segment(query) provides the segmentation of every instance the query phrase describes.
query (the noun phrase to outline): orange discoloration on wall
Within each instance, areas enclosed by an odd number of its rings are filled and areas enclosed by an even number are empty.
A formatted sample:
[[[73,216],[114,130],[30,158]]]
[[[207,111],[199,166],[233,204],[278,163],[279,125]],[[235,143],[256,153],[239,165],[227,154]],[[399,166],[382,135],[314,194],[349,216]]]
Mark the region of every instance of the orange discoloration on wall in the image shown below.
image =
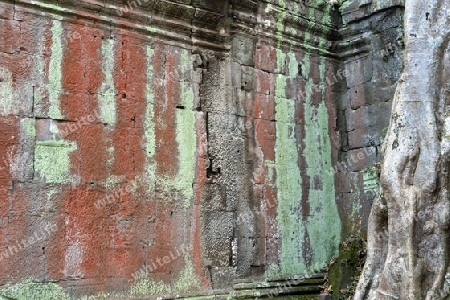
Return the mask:
[[[19,140],[18,124],[19,118],[12,116],[0,117],[0,195],[0,236],[1,250],[5,252],[7,246],[13,246],[18,237],[26,233],[28,220],[24,219],[24,214],[17,210],[21,208],[18,199],[14,199],[12,196],[14,182],[13,181],[13,175],[10,170],[17,154],[17,144]],[[20,272],[19,268],[14,268],[14,265],[18,266],[19,258],[3,258],[0,269],[3,279],[8,279]],[[10,211],[13,203],[17,213],[13,214]]]
[[[262,237],[265,256],[264,263],[268,265],[277,265],[279,244],[277,236],[278,231],[277,224],[277,204],[276,173],[273,164],[275,161],[275,142],[276,138],[275,115],[275,82],[273,74],[264,72],[263,70],[273,71],[274,67],[275,50],[266,45],[262,45],[256,51],[256,66],[262,70],[256,70],[256,92],[253,110],[253,116],[254,136],[257,149],[258,164],[253,174],[255,184],[254,191],[255,197],[261,199],[261,204],[259,209],[261,210],[261,227]]]
[[[155,75],[158,79],[161,88],[156,90],[155,97],[155,115],[157,120],[155,129],[156,141],[156,149],[157,175],[164,177],[172,178],[176,175],[178,163],[177,158],[177,147],[175,135],[175,111],[180,95],[180,87],[177,75],[179,72],[179,56],[175,53],[174,49],[169,46],[160,47],[159,44],[155,49],[155,57],[161,56],[165,63],[165,68],[163,77],[159,77],[155,67]]]

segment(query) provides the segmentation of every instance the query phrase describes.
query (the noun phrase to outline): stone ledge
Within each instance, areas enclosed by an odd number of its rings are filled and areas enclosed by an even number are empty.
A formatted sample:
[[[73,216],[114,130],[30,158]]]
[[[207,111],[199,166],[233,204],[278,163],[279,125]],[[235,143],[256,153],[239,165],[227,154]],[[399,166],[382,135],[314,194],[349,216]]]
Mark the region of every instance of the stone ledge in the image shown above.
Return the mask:
[[[14,5],[23,7],[25,11],[34,14],[47,16],[56,19],[63,19],[69,22],[77,23],[81,20],[88,20],[97,26],[121,28],[144,36],[155,37],[178,43],[196,46],[220,51],[229,50],[230,38],[229,31],[219,26],[228,24],[224,22],[228,17],[227,7],[220,7],[216,12],[206,5],[193,6],[189,0],[182,3],[178,1],[154,0],[131,0],[132,6],[121,4],[116,1],[107,1],[101,2],[93,0],[63,0],[55,5],[55,1],[16,0]],[[221,0],[213,2],[226,2],[228,0]],[[1,2],[10,3],[6,0],[2,0]]]
[[[107,28],[117,28],[126,31],[128,35],[134,34],[143,39],[150,37],[164,40],[174,44],[190,45],[196,47],[218,51],[229,51],[231,47],[231,36],[235,34],[245,34],[270,43],[279,42],[284,45],[320,53],[327,56],[334,55],[333,42],[342,39],[341,35],[337,27],[338,11],[327,4],[304,6],[294,9],[288,1],[289,6],[281,7],[273,1],[235,0],[220,0],[214,1],[192,0],[131,0],[127,1],[109,0],[100,1],[92,0],[62,0],[58,1],[42,0],[16,0],[13,5],[21,7],[24,12],[48,17],[74,23],[92,22],[93,26]],[[310,18],[306,14],[309,9],[315,10],[315,18],[327,20],[322,23],[311,24]],[[311,33],[312,37],[305,43],[305,32]],[[256,17],[262,10],[266,11],[261,18]],[[10,3],[10,0],[0,0],[4,3]],[[330,19],[324,18],[326,14]]]
[[[274,280],[247,282],[249,281],[236,283],[231,291],[227,290],[213,290],[208,293],[200,294],[170,295],[164,295],[157,298],[163,300],[176,299],[194,299],[199,300],[216,299],[253,299],[258,298],[285,299],[288,294],[289,297],[294,296],[298,299],[308,299],[313,300],[318,299],[322,299],[320,295],[323,289],[323,285],[325,284],[325,274],[317,274],[309,276],[298,276],[279,278]],[[146,300],[151,298],[142,298]]]

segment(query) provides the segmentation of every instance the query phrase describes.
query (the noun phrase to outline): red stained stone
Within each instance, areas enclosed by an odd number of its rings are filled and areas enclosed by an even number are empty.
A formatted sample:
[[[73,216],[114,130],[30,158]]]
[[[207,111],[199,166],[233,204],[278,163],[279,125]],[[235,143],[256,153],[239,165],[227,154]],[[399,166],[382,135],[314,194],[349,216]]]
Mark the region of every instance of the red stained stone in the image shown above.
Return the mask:
[[[119,95],[116,98],[116,116],[117,121],[114,130],[112,134],[114,147],[114,160],[112,170],[114,175],[119,176],[125,176],[128,180],[132,180],[135,176],[136,172],[143,169],[145,154],[141,147],[143,140],[143,126],[136,126],[136,119],[143,120],[145,112],[145,104],[144,100],[146,96],[147,68],[146,53],[144,50],[144,46],[129,37],[121,36],[123,43],[117,43],[116,48],[116,57],[115,88]],[[140,110],[135,107],[138,102]],[[126,139],[123,137],[131,137]]]
[[[152,163],[156,163],[158,176],[172,180],[179,171],[178,160],[179,154],[176,139],[176,106],[180,100],[180,80],[188,75],[180,73],[180,48],[154,43],[153,67],[154,120],[146,120],[147,64],[146,45],[133,34],[115,30],[114,81],[117,123],[104,125],[96,118],[89,121],[85,119],[99,111],[97,95],[104,80],[101,52],[102,36],[107,38],[108,33],[75,19],[76,24],[64,23],[63,92],[60,97],[60,106],[65,119],[56,121],[64,139],[76,142],[78,147],[71,155],[71,173],[81,180],[72,186],[65,184],[57,185],[58,192],[48,199],[46,194],[50,187],[45,185],[36,197],[29,187],[15,183],[14,191],[9,171],[0,171],[0,242],[6,243],[30,234],[39,214],[44,214],[58,224],[58,231],[52,236],[16,256],[6,268],[0,263],[0,276],[12,275],[16,279],[32,275],[37,277],[45,275],[51,279],[67,281],[76,277],[76,289],[122,289],[124,283],[145,264],[157,266],[151,272],[153,278],[169,282],[177,277],[184,266],[184,248],[192,245],[193,249],[189,254],[204,287],[209,287],[209,278],[204,271],[200,222],[206,179],[208,145],[204,112],[196,112],[197,152],[193,207],[185,210],[176,189],[168,191],[166,186],[152,182],[139,182],[136,192],[122,192],[108,207],[95,208],[94,203],[119,189],[124,190],[132,181],[144,174],[148,159],[143,146],[145,122],[155,122],[156,154]],[[257,214],[257,234],[263,239],[257,242],[254,264],[258,266],[278,263],[277,195],[275,170],[269,170],[268,161],[275,161],[276,123],[269,121],[274,119],[274,75],[268,72],[280,71],[284,66],[276,66],[276,51],[271,45],[259,44],[256,53],[256,93],[247,92],[245,105],[246,137],[255,139],[247,141],[248,161],[256,160],[253,194]],[[18,29],[18,22],[0,21],[4,28],[2,48],[6,52],[17,49],[19,40],[24,48],[17,56],[19,60],[27,62],[28,55],[43,54],[48,72],[51,45],[51,22],[25,13],[18,8],[18,16],[24,20]],[[0,118],[0,167],[9,170],[9,163],[4,161],[13,150],[12,146],[18,144],[17,118]],[[22,82],[29,80],[34,63],[15,66],[12,58],[3,53],[0,58],[13,71],[15,80]],[[330,118],[330,135],[335,129],[335,121],[333,96],[328,88],[325,92],[312,92],[313,105],[326,100]],[[37,139],[49,140],[48,119],[37,121]],[[105,191],[104,184],[110,175],[123,180],[110,189]],[[303,102],[296,103],[296,117],[299,124],[304,122]],[[314,84],[318,84],[318,63],[312,61],[311,74],[304,75],[314,78]],[[296,133],[300,145],[304,129],[299,126]],[[42,40],[36,28],[42,28],[46,22],[45,35]],[[112,166],[107,162],[110,158],[108,148],[114,148]],[[13,215],[9,224],[1,223],[9,214]],[[38,53],[38,45],[44,43],[44,53]],[[0,9],[0,15],[9,16],[10,12]],[[47,105],[49,100],[44,97],[39,105]],[[304,90],[304,81],[298,81],[299,88]],[[333,151],[337,151],[337,145],[333,139]],[[298,89],[292,87],[293,98]],[[305,162],[300,153],[300,165]],[[14,38],[20,31],[22,38]],[[0,277],[5,282],[7,278]]]
[[[105,259],[108,263],[104,267],[103,275],[107,278],[115,277],[119,277],[132,278],[132,276],[144,263],[142,255],[136,255],[142,253],[142,248],[138,244],[134,244],[129,247],[125,247],[111,248],[105,254]],[[110,286],[110,288],[120,288],[120,284],[115,286]]]
[[[265,159],[266,160],[275,161],[275,123],[270,121],[262,120],[255,120],[256,141],[261,148]]]
[[[104,138],[104,126],[101,124],[90,124],[74,123],[78,125],[78,130],[75,131],[67,136],[68,139],[76,141],[78,147],[74,156],[79,155],[79,160],[78,165],[82,183],[89,183],[93,182],[97,183],[104,182],[107,176],[106,167],[107,163],[106,161],[107,153],[106,144]]]
[[[265,162],[275,160],[275,150],[276,130],[275,123],[270,121],[275,119],[275,112],[274,89],[275,85],[273,75],[262,71],[257,71],[256,76],[257,90],[253,109],[255,142],[259,150],[255,150],[258,155],[258,165],[255,169],[254,174],[254,182],[259,185],[254,187],[254,197],[260,198],[261,203],[257,206],[262,211],[258,215],[259,224],[258,224],[260,234],[262,238],[258,245],[260,253],[256,257],[255,263],[260,264],[278,264],[278,241],[275,237],[278,231],[276,222],[277,211],[275,182],[276,178],[275,170],[269,170]],[[256,51],[256,66],[261,69],[271,72],[275,70],[276,59],[275,58],[276,54],[274,48],[261,44]],[[268,174],[272,174],[270,178]]]
[[[151,278],[158,280],[170,281],[171,277],[171,273],[174,273],[173,277],[174,276],[181,271],[184,265],[184,253],[188,253],[185,246],[180,245],[173,247],[148,247],[146,253],[146,264],[148,267],[148,272],[151,273]]]
[[[0,8],[0,18],[10,20],[14,19],[14,15],[16,7],[15,8],[15,4],[5,3],[4,2]]]
[[[0,36],[0,52],[13,53],[19,51],[20,43],[20,23],[17,21],[0,19],[0,26],[2,29]]]
[[[68,120],[76,122],[81,122],[76,126],[81,128],[82,124],[88,123],[93,120],[94,121],[89,123],[95,123],[100,122],[100,116],[97,110],[97,102],[94,96],[90,96],[86,94],[82,93],[68,93],[60,96],[60,105],[61,111],[64,116]]]
[[[169,247],[172,245],[174,245],[178,237],[179,232],[178,232],[173,229],[181,229],[177,226],[179,221],[172,218],[174,212],[176,208],[171,205],[172,204],[166,203],[160,203],[158,206],[155,217],[156,221],[155,231],[160,233],[165,232],[162,234],[156,235],[155,240],[155,244],[160,246]]]
[[[66,241],[64,270],[70,275],[75,275],[79,272],[86,277],[98,277],[102,275],[101,268],[104,263],[102,256],[103,249],[109,244],[109,238],[105,230],[107,223],[106,210],[100,209],[95,209],[94,204],[96,200],[104,198],[104,193],[98,189],[92,189],[84,187],[79,187],[67,191],[65,195],[65,202],[62,208],[65,218],[65,239]]]
[[[254,113],[254,119],[274,120],[275,118],[275,104],[273,96],[274,95],[256,94],[255,100]]]
[[[40,26],[46,23],[43,19],[37,18],[25,21],[22,21],[20,25],[20,42],[21,52],[25,53],[30,59],[31,62],[33,62],[33,57],[28,56],[31,54],[37,55],[42,53],[37,49],[38,43],[43,44],[44,40],[40,33]]]
[[[256,93],[261,94],[269,95],[270,94],[274,95],[274,75],[271,73],[264,72],[260,70],[256,70]]]
[[[10,172],[11,165],[14,160],[16,153],[16,145],[18,142],[17,118],[13,117],[0,117],[0,138],[0,208],[0,218],[5,221],[8,219],[3,219],[7,214],[10,208],[10,192],[12,189],[12,175]],[[6,234],[6,232],[0,232],[0,241],[8,238],[1,234]]]
[[[257,47],[255,61],[255,67],[262,70],[270,72],[273,72],[276,68],[276,53],[275,49],[271,46],[264,44],[259,44]]]
[[[21,249],[17,253],[11,256],[9,261],[12,272],[16,264],[20,265],[20,260],[23,259],[23,251],[23,244],[21,244],[22,240],[27,238],[32,231],[37,230],[36,226],[32,228],[30,233],[29,226],[29,218],[24,214],[19,215],[9,215],[8,222],[8,241],[9,241],[8,245],[12,246],[16,246],[17,249]],[[10,273],[13,278],[14,278],[14,275]]]
[[[62,67],[63,71],[62,80],[64,84],[64,90],[72,92],[79,92],[84,90],[85,82],[87,79],[83,76],[84,72],[85,64],[83,60],[84,54],[82,48],[81,39],[67,38],[73,36],[69,26],[65,24],[62,36],[63,40],[64,58]]]
[[[51,243],[49,243],[45,249],[46,257],[47,261],[46,262],[46,274],[49,279],[58,280],[66,278],[65,265],[65,256],[67,248],[66,234],[65,229],[65,214],[58,216],[56,222],[58,231],[54,233]],[[101,263],[101,261],[98,262]]]
[[[178,166],[177,158],[178,154],[175,132],[175,107],[178,102],[178,99],[180,95],[179,82],[169,80],[165,82],[165,88],[157,88],[155,91],[155,127],[156,145],[157,149],[155,157],[157,164],[157,174],[160,176],[169,176],[169,178],[173,178],[176,174]],[[158,60],[159,56],[166,55],[166,66],[165,73],[166,75],[176,71],[179,67],[179,57],[175,55],[174,51],[169,51],[169,49],[158,47],[155,50],[155,60]]]
[[[134,165],[132,152],[130,151],[129,144],[128,140],[124,139],[124,137],[128,136],[130,131],[128,127],[117,125],[113,133],[114,156],[114,160],[112,168],[112,173],[116,176],[123,177],[127,179],[125,180],[130,180],[134,179]]]

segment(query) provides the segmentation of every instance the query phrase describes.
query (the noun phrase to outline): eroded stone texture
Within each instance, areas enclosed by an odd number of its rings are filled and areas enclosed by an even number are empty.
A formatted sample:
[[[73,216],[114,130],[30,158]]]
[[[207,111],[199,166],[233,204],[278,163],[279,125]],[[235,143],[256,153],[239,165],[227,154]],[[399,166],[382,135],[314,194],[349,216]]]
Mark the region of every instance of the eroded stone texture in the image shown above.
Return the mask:
[[[394,3],[368,11],[369,6],[333,5],[323,1],[189,1],[66,1],[52,2],[20,0],[0,3],[0,20],[4,29],[0,35],[0,129],[1,204],[0,227],[1,251],[0,284],[11,284],[0,290],[0,295],[25,299],[44,299],[103,294],[125,298],[153,295],[188,293],[192,295],[231,288],[236,280],[287,280],[296,275],[318,273],[336,253],[341,240],[351,235],[363,235],[370,199],[361,196],[377,188],[376,164],[383,127],[387,126],[392,88],[399,74],[401,49],[387,49],[381,57],[375,54],[401,35],[401,9]],[[333,169],[350,156],[363,157],[351,163],[343,173]]]
[[[387,132],[391,113],[392,100],[403,63],[404,44],[403,39],[403,3],[399,1],[346,1],[340,8],[343,19],[343,41],[338,48],[342,61],[337,76],[345,77],[344,81],[335,83],[337,126],[339,137],[339,155],[337,164],[335,165],[337,201],[343,226],[343,240],[356,236],[366,237],[368,216],[373,202],[379,190],[377,163],[380,159],[381,145]]]

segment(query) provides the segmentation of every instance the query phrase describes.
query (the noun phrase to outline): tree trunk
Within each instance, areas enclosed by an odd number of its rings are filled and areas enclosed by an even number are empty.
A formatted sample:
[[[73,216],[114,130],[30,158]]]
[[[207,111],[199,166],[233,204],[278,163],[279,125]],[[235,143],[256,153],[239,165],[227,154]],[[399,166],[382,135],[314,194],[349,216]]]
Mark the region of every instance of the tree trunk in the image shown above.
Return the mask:
[[[369,221],[368,256],[354,299],[450,299],[450,268],[449,241],[450,207],[449,198],[450,106],[450,58],[449,42],[450,22],[450,2],[446,0],[407,0],[405,4],[405,68],[398,83],[393,105],[393,113],[388,134],[383,146],[383,159],[381,175],[381,195],[374,203]]]

